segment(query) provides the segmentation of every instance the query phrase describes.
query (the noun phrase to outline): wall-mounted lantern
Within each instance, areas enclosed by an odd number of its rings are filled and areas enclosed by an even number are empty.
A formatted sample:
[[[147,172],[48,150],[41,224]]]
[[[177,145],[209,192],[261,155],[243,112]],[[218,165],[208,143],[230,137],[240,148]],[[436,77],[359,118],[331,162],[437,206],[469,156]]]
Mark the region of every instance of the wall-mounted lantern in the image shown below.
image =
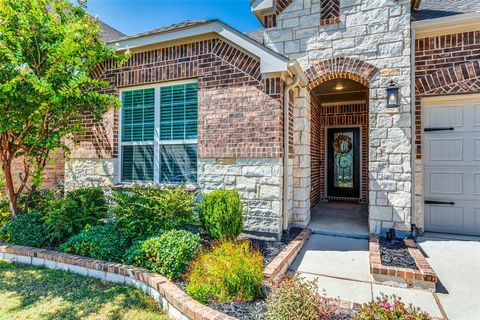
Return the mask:
[[[392,80],[387,88],[387,108],[394,108],[399,106],[400,104],[399,88],[397,84]]]

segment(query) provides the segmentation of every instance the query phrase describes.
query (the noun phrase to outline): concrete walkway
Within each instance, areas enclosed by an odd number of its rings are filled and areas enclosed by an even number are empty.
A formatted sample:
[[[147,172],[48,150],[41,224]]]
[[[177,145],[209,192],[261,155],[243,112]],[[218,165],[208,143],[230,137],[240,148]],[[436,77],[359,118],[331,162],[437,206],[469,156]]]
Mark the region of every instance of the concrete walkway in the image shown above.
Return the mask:
[[[368,240],[319,235],[312,235],[292,265],[290,271],[298,273],[306,279],[318,278],[319,291],[331,297],[337,297],[341,299],[358,303],[362,303],[370,301],[382,293],[389,295],[394,294],[401,297],[404,302],[413,304],[435,317],[441,317],[447,315],[450,320],[464,320],[480,319],[480,242],[476,241],[446,240],[430,238],[420,238],[419,243],[421,249],[425,251],[433,268],[437,273],[442,283],[435,294],[419,290],[397,288],[375,284],[372,279],[369,270]]]

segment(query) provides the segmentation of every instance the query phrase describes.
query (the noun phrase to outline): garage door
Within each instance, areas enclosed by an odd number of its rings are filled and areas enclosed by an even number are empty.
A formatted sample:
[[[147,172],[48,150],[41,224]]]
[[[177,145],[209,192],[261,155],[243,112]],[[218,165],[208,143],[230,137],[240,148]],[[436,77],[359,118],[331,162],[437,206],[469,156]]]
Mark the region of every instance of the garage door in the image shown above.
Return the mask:
[[[436,100],[424,101],[422,108],[423,144],[425,217],[425,231],[475,235],[480,235],[480,99],[477,94],[475,98],[455,97],[449,97],[443,100]]]

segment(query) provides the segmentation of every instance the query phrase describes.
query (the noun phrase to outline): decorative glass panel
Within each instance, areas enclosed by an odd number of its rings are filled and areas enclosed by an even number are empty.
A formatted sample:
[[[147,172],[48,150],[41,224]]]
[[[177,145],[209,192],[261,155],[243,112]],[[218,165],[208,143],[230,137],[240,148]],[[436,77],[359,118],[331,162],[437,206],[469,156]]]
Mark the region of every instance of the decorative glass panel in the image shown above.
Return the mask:
[[[137,181],[153,181],[154,177],[154,145],[149,145],[145,146],[122,146],[122,181],[130,182]]]
[[[335,132],[333,138],[333,157],[334,163],[333,167],[334,181],[334,186],[342,188],[353,188],[354,176],[354,154],[353,131],[346,131],[344,132]]]
[[[164,87],[161,88],[160,97],[160,140],[180,140],[197,139],[197,94],[198,88],[197,83],[191,83],[189,84],[179,85]]]
[[[160,183],[173,183],[192,182],[196,182],[197,178],[197,145],[193,144],[189,145],[183,144],[175,144],[171,145],[160,145],[160,157],[161,161],[160,166]]]
[[[154,116],[155,110],[154,103],[155,89],[150,89],[126,91],[122,93],[122,142],[132,142],[153,141],[154,135]]]

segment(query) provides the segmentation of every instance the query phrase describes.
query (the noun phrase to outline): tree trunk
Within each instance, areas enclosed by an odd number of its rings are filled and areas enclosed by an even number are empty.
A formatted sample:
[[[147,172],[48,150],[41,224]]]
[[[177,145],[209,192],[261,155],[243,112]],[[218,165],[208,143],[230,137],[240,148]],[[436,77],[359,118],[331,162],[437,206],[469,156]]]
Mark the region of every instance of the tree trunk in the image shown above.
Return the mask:
[[[13,181],[11,170],[11,161],[4,161],[3,165],[3,169],[5,178],[6,185],[8,193],[9,200],[9,204],[12,217],[13,220],[17,219],[17,214],[18,210],[17,203],[18,199],[18,195],[15,191],[15,187]]]

